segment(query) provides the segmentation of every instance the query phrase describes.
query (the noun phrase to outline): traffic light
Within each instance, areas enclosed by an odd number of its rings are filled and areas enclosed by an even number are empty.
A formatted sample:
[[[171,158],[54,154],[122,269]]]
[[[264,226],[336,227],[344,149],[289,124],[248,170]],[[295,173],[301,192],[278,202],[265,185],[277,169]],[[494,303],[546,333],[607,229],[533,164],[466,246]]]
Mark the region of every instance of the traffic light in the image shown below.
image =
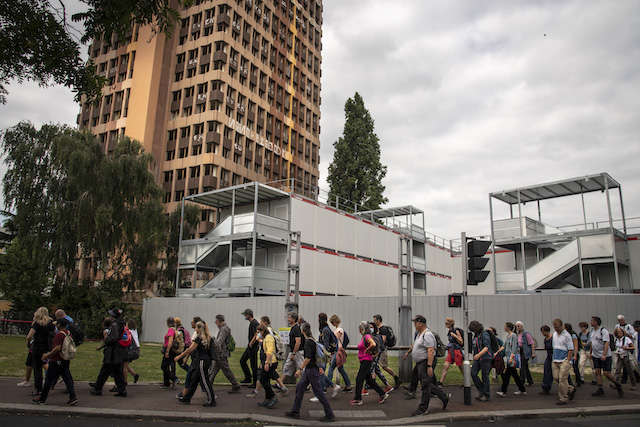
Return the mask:
[[[484,257],[492,241],[474,240],[467,241],[468,273],[468,279],[467,284],[470,286],[475,286],[482,282],[484,282],[490,271],[483,270],[490,259]]]
[[[462,306],[462,294],[458,293],[454,294],[449,294],[448,297],[448,307],[453,308],[458,308]]]

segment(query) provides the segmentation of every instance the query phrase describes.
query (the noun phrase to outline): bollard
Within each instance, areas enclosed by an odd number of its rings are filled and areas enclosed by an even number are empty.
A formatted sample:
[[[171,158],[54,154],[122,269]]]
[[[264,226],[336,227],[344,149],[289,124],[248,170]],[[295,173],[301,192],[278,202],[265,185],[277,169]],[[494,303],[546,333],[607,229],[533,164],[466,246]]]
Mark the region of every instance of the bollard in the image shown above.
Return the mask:
[[[471,405],[471,372],[470,374],[471,367],[470,362],[466,359],[463,363],[463,377],[464,399],[464,405]]]

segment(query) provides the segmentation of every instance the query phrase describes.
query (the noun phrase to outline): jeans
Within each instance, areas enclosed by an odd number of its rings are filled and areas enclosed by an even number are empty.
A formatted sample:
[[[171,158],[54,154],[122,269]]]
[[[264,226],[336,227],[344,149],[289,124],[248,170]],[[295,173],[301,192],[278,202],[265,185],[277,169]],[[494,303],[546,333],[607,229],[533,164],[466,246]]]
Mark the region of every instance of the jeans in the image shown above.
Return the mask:
[[[170,386],[172,382],[175,382],[177,378],[175,374],[175,370],[176,366],[174,361],[174,357],[175,357],[174,353],[170,351],[168,358],[163,356],[161,367],[163,374],[163,382],[164,386]]]
[[[436,385],[436,376],[428,376],[427,367],[427,361],[425,360],[416,364],[415,368],[422,386],[422,395],[419,409],[423,411],[427,410],[430,402],[430,398],[432,393],[438,397],[444,403],[448,398],[446,394],[438,387]]]
[[[482,360],[474,360],[471,370],[471,375],[475,386],[480,393],[490,398],[490,379],[491,359],[486,359]],[[482,380],[479,379],[478,374],[481,370],[482,374]]]
[[[326,374],[326,365],[319,365],[318,367],[324,370],[325,374],[321,374],[320,381],[320,385],[324,388],[334,387],[335,385],[330,377],[329,378]]]
[[[348,375],[345,369],[344,370],[344,366],[341,366],[337,368],[343,379],[345,384],[346,389],[347,388],[351,387],[351,383]],[[330,379],[334,378],[333,377],[334,370],[336,369],[336,354],[335,352],[332,356],[330,365],[329,369],[327,373],[327,377]]]
[[[533,380],[530,372],[528,364],[529,364],[529,359],[525,358],[524,353],[524,349],[520,348],[521,361],[520,378],[523,383],[533,384]]]
[[[371,372],[372,361],[368,360],[361,360],[360,363],[360,367],[357,376],[356,381],[355,400],[361,400],[362,394],[363,385],[366,381],[370,388],[374,390],[381,396],[385,394],[384,392],[372,377]]]
[[[544,363],[543,380],[542,385],[542,389],[546,391],[550,391],[553,382],[552,367],[552,356],[547,356]]]
[[[40,401],[42,402],[46,401],[50,388],[57,382],[57,378],[61,375],[69,392],[70,399],[76,398],[73,381],[69,368],[70,364],[69,360],[58,361],[50,362],[45,381],[40,397]]]
[[[306,368],[303,372],[299,381],[296,387],[296,393],[294,402],[291,409],[291,412],[298,414],[300,410],[302,401],[303,400],[306,388],[311,385],[314,395],[318,398],[320,403],[324,406],[325,416],[330,417],[333,415],[332,409],[320,384],[320,374],[318,368]]]

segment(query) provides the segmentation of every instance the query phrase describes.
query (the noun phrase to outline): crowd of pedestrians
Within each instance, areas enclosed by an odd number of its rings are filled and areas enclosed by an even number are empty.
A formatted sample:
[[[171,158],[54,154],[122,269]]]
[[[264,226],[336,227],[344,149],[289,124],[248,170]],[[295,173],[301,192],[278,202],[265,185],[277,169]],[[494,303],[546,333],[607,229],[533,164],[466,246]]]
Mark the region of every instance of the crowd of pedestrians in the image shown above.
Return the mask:
[[[174,389],[180,382],[176,370],[177,365],[186,371],[184,386],[176,396],[179,402],[189,405],[199,386],[205,396],[203,406],[216,406],[216,396],[212,385],[220,370],[231,384],[229,394],[239,394],[243,383],[253,390],[246,397],[265,397],[257,405],[270,409],[277,407],[279,397],[290,393],[286,384],[295,384],[295,398],[286,416],[299,419],[305,393],[311,389],[311,402],[319,402],[324,408],[323,422],[336,419],[328,397],[336,398],[339,393],[354,393],[349,405],[360,406],[364,404],[362,397],[374,392],[378,395],[378,403],[383,404],[392,392],[400,387],[402,380],[389,366],[388,349],[396,345],[396,337],[378,313],[369,321],[359,322],[356,340],[351,343],[338,315],[318,314],[318,335],[315,339],[310,324],[294,311],[288,314],[288,334],[284,340],[272,327],[268,315],[257,320],[249,307],[241,313],[248,322],[247,343],[239,363],[245,378],[238,382],[229,364],[229,358],[236,344],[224,315],[216,314],[217,337],[211,334],[210,326],[199,316],[191,320],[192,334],[183,326],[180,317],[167,317],[160,367],[163,375],[161,388]],[[553,382],[557,383],[558,405],[565,405],[574,398],[578,389],[585,384],[585,366],[590,363],[593,371],[594,396],[604,396],[603,378],[607,379],[620,397],[624,395],[622,384],[629,380],[634,391],[638,375],[640,320],[629,326],[621,315],[613,332],[603,328],[601,318],[594,316],[587,322],[579,322],[580,332],[574,331],[572,325],[556,319],[541,328],[545,358],[540,394],[549,396]],[[469,323],[471,375],[480,402],[490,401],[491,397],[491,369],[503,380],[495,396],[506,399],[511,379],[517,386],[514,396],[527,396],[527,388],[534,385],[529,366],[535,363],[537,343],[521,322],[505,322],[502,335],[474,320]],[[28,337],[27,377],[19,386],[29,385],[29,374],[33,372],[34,388],[31,393],[34,405],[45,403],[50,390],[61,377],[69,395],[68,406],[78,403],[69,363],[76,351],[68,342],[83,340],[81,331],[63,310],[56,311],[54,322],[45,306],[35,311]],[[410,384],[405,386],[407,399],[414,399],[419,385],[422,395],[414,416],[428,414],[431,396],[437,397],[445,410],[452,396],[441,391],[451,365],[455,364],[462,372],[466,336],[451,317],[444,320],[447,330],[446,347],[428,326],[424,316],[418,314],[412,320],[415,329],[412,344],[404,354],[405,359],[411,356],[414,362]],[[98,349],[103,351],[103,362],[95,382],[90,383],[90,394],[99,396],[107,379],[112,376],[116,386],[110,390],[117,397],[127,397],[127,379],[130,373],[136,383],[139,378],[130,363],[139,356],[140,347],[135,320],[124,320],[122,309],[108,310],[109,315],[104,321],[103,341]],[[348,345],[357,349],[359,367],[355,379],[355,389],[345,366]],[[439,381],[435,374],[439,352],[444,365]],[[393,384],[387,380],[385,373],[393,379]]]

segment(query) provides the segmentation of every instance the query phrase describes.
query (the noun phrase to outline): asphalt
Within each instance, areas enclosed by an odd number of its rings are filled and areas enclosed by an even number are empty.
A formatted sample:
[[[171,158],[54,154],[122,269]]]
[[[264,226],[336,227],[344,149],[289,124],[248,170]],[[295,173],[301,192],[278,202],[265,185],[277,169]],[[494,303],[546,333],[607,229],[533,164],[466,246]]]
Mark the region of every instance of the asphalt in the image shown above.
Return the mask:
[[[110,384],[105,385],[102,396],[90,396],[88,382],[75,383],[78,402],[76,406],[65,406],[68,396],[62,393],[63,384],[59,384],[50,394],[45,405],[31,404],[30,387],[18,387],[19,378],[0,378],[0,412],[108,418],[139,419],[191,422],[248,422],[262,424],[307,426],[325,424],[318,421],[323,414],[321,404],[308,401],[312,394],[306,393],[300,413],[302,419],[296,420],[285,417],[294,399],[294,389],[289,395],[281,397],[273,410],[257,406],[261,400],[244,397],[252,390],[243,386],[242,394],[228,395],[229,385],[214,384],[218,407],[202,407],[204,395],[199,389],[188,406],[178,402],[175,395],[180,389],[170,390],[161,389],[159,383],[141,383],[128,385],[128,398],[115,397],[109,392]],[[485,421],[505,419],[557,418],[619,414],[640,414],[640,392],[629,390],[630,385],[624,385],[625,392],[623,398],[605,384],[605,397],[591,397],[595,387],[588,384],[578,389],[575,399],[565,406],[556,406],[557,397],[555,385],[550,396],[539,396],[539,386],[528,387],[528,396],[514,396],[515,387],[511,385],[507,397],[503,398],[494,395],[489,402],[478,402],[473,399],[472,405],[464,405],[463,390],[458,386],[445,387],[445,392],[453,394],[448,407],[443,412],[441,402],[436,398],[432,398],[428,414],[416,417],[410,416],[419,404],[420,391],[417,399],[406,400],[404,390],[392,391],[385,404],[378,404],[376,393],[363,397],[364,406],[351,406],[347,403],[353,398],[353,393],[347,394],[341,393],[335,398],[328,397],[337,419],[334,425],[354,426],[375,425],[397,426],[415,424],[429,424],[460,421]],[[499,388],[492,385],[492,394]]]

